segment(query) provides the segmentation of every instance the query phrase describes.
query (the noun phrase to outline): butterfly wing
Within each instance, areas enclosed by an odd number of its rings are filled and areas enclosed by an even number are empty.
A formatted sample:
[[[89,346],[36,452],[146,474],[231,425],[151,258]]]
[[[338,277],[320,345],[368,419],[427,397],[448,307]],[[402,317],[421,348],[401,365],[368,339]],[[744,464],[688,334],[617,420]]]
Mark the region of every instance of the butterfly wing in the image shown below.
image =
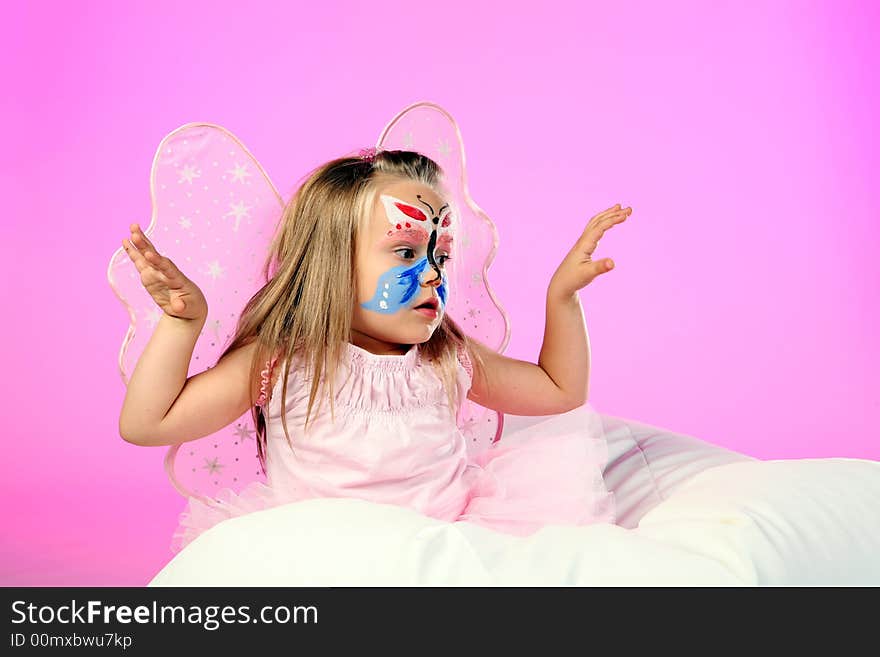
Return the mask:
[[[464,147],[460,131],[453,117],[439,105],[423,101],[409,106],[396,115],[383,130],[376,146],[386,150],[415,150],[435,160],[443,170],[442,186],[450,203],[449,220],[438,227],[438,239],[449,232],[454,235],[453,257],[445,267],[450,289],[446,310],[466,333],[501,353],[506,348],[510,336],[509,320],[501,304],[496,298],[488,282],[487,272],[497,250],[498,234],[494,224],[468,194]],[[469,453],[475,456],[500,438],[504,415],[465,399],[459,417],[459,427],[467,439]]]
[[[238,138],[218,125],[191,122],[173,131],[161,141],[153,161],[150,177],[152,214],[149,227],[144,231],[163,256],[169,257],[204,292],[209,308],[209,316],[195,346],[188,373],[194,375],[213,366],[234,335],[239,316],[248,300],[267,282],[264,261],[285,204],[264,170]],[[232,424],[202,439],[173,446],[166,452],[165,467],[175,488],[185,496],[193,496],[209,503],[223,487],[238,491],[254,479],[264,479],[257,455],[253,423],[248,411]],[[136,268],[120,246],[111,259],[108,270],[109,284],[128,311],[129,325],[119,353],[119,371],[125,385],[163,312],[144,289]]]

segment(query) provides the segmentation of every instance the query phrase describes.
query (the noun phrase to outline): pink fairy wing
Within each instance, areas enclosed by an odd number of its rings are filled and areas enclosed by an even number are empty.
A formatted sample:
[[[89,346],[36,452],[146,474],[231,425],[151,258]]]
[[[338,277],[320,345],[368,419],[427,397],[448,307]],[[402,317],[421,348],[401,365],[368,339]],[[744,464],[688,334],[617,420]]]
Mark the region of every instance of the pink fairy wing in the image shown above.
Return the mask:
[[[442,185],[452,206],[449,226],[438,231],[438,235],[448,232],[453,236],[452,258],[445,268],[450,281],[447,311],[466,333],[502,353],[509,341],[509,320],[501,304],[495,297],[488,283],[487,272],[498,246],[498,236],[494,223],[469,196],[466,174],[464,145],[457,124],[448,112],[434,103],[418,102],[404,109],[391,120],[379,137],[377,147],[386,150],[415,150],[435,160],[443,170]],[[500,438],[503,424],[503,415],[465,399],[459,417],[459,427],[468,440],[469,454],[479,454]]]
[[[169,257],[205,294],[210,314],[195,346],[188,377],[212,367],[233,337],[240,313],[251,296],[267,282],[262,267],[285,204],[262,167],[238,139],[224,128],[211,124],[191,123],[174,130],[162,140],[152,163],[151,180],[152,217],[149,227],[144,231],[162,255]],[[185,496],[194,496],[210,504],[221,488],[239,490],[254,479],[264,480],[257,455],[253,425],[249,410],[233,423],[204,438],[170,447],[164,463],[174,487]],[[119,354],[119,370],[125,385],[163,312],[144,289],[138,271],[120,246],[110,261],[108,276],[111,286],[128,311],[130,323]]]

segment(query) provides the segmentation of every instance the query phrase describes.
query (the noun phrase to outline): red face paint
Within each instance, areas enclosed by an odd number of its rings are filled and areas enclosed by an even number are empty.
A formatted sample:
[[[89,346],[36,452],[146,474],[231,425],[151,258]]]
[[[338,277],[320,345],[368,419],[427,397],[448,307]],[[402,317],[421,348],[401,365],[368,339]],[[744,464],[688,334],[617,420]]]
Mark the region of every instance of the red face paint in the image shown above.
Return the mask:
[[[417,246],[428,242],[427,257],[439,278],[441,269],[434,260],[434,250],[443,249],[450,254],[453,240],[452,233],[452,214],[448,204],[444,205],[435,213],[431,205],[421,199],[421,195],[417,195],[420,203],[427,207],[428,213],[419,208],[392,196],[382,194],[380,198],[385,208],[388,220],[392,227],[388,232],[383,243],[406,237],[415,239]]]
[[[426,230],[403,226],[400,230],[396,229],[389,230],[383,244],[402,239],[408,240],[412,242],[416,245],[426,244],[429,239],[429,234]]]

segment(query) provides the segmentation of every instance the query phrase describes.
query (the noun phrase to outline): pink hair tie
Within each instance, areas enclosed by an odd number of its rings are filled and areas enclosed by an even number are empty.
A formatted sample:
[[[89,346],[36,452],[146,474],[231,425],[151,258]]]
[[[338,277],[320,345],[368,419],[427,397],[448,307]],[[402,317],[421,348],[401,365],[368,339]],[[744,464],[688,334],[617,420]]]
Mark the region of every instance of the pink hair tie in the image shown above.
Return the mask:
[[[360,158],[368,162],[372,163],[377,155],[378,151],[374,146],[369,148],[365,148],[360,150],[359,155]]]
[[[270,361],[267,361],[266,366],[261,372],[261,393],[257,401],[256,406],[265,407],[268,401],[269,389],[269,385],[271,381],[271,373],[277,361],[278,357],[277,356]]]

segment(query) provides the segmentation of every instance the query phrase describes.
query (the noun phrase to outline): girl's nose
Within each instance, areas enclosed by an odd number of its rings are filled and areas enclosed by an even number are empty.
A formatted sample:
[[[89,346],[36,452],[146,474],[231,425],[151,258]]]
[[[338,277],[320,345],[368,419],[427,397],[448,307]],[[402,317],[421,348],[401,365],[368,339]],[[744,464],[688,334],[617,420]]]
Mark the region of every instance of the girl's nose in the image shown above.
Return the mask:
[[[441,276],[432,268],[428,266],[422,275],[422,286],[434,287],[435,288],[439,286],[442,283]]]

